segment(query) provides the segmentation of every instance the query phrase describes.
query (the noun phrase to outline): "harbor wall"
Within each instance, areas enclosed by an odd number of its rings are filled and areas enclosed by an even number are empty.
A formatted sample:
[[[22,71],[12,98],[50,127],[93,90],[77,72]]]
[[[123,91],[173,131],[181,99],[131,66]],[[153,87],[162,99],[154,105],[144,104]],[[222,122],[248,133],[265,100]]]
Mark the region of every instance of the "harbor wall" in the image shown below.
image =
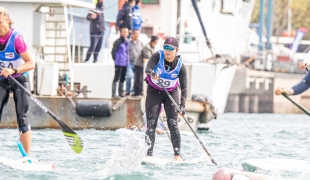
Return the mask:
[[[303,113],[298,108],[285,98],[282,96],[278,96],[274,95],[274,91],[278,86],[289,87],[289,88],[301,81],[305,74],[293,74],[277,72],[272,72],[252,70],[243,66],[239,66],[235,75],[229,94],[226,107],[224,112],[249,113],[277,113],[284,114],[299,113]],[[310,97],[310,91],[307,91],[300,95],[291,96],[292,99],[306,108],[310,110],[310,104],[307,102]]]

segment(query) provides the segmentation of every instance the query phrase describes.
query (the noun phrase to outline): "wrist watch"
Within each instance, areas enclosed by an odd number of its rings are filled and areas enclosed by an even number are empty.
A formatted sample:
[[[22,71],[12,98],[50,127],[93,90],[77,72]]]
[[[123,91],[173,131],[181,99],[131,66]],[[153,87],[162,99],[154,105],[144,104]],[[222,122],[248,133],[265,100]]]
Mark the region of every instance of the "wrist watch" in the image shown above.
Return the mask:
[[[13,75],[16,74],[17,74],[18,70],[18,69],[13,67],[12,70],[13,68],[14,72]]]

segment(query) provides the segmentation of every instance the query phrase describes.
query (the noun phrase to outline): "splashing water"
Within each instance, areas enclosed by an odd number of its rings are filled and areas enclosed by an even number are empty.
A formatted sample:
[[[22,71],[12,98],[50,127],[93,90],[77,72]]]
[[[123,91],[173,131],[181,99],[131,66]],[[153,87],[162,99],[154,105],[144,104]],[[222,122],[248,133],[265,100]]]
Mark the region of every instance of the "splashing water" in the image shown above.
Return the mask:
[[[142,159],[145,155],[148,148],[149,148],[145,143],[145,142],[144,138],[141,138],[141,134],[131,133],[124,133],[126,134],[121,134],[121,147],[116,150],[108,161],[107,160],[106,167],[104,173],[108,175],[119,174],[130,174],[130,173],[139,171],[141,169],[141,165]]]

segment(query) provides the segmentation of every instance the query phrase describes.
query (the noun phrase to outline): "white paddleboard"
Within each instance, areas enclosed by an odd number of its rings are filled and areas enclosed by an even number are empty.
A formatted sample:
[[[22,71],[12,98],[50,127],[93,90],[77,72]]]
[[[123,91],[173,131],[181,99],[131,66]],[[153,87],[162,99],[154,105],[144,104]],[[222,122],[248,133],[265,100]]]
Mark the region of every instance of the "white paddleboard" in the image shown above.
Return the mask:
[[[55,163],[42,162],[38,161],[34,161],[31,163],[24,163],[23,160],[9,159],[11,158],[4,157],[0,157],[0,163],[11,168],[24,171],[54,171],[55,169]]]
[[[145,135],[145,132],[144,132],[140,130],[135,130],[124,128],[118,128],[120,129],[116,129],[115,132],[116,133],[121,134],[134,133],[138,134]]]
[[[172,159],[168,159],[162,158],[151,156],[144,156],[142,160],[142,164],[154,165],[161,166],[171,164],[183,164],[187,162],[185,161],[177,161]]]
[[[250,159],[243,161],[242,166],[244,170],[251,172],[253,172],[257,170],[270,171],[277,171],[296,172],[302,172],[308,170],[309,172],[310,168],[310,164],[307,162],[301,160],[287,159]]]

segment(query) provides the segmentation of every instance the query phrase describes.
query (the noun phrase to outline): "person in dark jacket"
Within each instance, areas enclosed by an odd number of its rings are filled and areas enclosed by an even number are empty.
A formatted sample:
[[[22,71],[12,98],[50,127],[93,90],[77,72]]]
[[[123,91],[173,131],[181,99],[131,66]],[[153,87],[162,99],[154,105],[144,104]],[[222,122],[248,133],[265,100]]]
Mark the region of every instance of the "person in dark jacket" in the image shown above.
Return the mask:
[[[129,42],[127,38],[129,33],[127,28],[123,27],[121,30],[121,37],[119,38],[114,42],[111,54],[115,64],[115,72],[114,79],[112,85],[112,96],[113,98],[117,97],[115,93],[116,93],[116,90],[117,82],[120,81],[118,90],[118,94],[120,97],[124,97],[123,92],[124,83],[126,75],[127,66],[129,63],[129,48],[128,46]]]
[[[145,62],[150,59],[150,58],[154,53],[155,45],[157,44],[158,40],[158,36],[152,34],[150,43],[146,44],[142,49],[142,50],[137,58],[134,63],[135,74],[134,79],[134,96],[141,96],[142,94],[143,76],[143,72],[144,62]]]
[[[89,48],[87,52],[86,58],[84,62],[88,62],[90,58],[91,54],[93,54],[93,58],[94,58],[93,62],[96,63],[98,59],[98,55],[102,46],[104,33],[105,29],[104,24],[104,10],[103,6],[104,0],[97,0],[96,9],[92,10],[89,10],[89,11],[86,18],[89,22],[90,20],[90,39],[91,43]]]
[[[118,19],[117,18],[116,28],[120,30],[124,27],[128,27],[127,28],[129,31],[129,38],[132,31],[132,9],[135,4],[135,1],[133,0],[128,0],[123,4],[122,8],[119,12]]]

